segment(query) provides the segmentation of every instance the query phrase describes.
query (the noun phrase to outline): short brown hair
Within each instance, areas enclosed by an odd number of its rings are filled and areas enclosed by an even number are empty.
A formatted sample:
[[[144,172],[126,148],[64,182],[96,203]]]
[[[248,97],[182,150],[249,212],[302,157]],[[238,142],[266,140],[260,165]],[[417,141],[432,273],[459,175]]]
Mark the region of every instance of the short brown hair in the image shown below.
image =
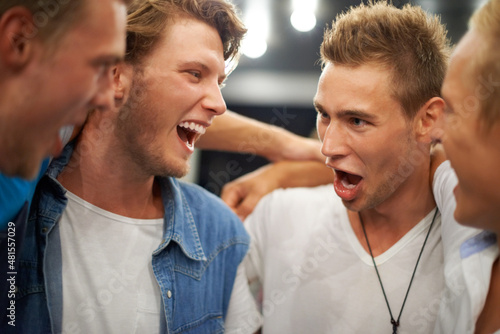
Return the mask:
[[[487,87],[492,92],[481,101],[481,117],[486,125],[491,125],[500,120],[500,88],[498,83],[500,80],[500,0],[490,0],[473,14],[469,23],[470,29],[475,29],[484,39],[484,46],[477,54],[472,65],[475,70],[476,79],[470,79],[475,81],[479,84],[479,78],[487,79],[488,83],[492,77],[492,83],[497,87]]]
[[[419,7],[407,5],[400,9],[385,1],[375,2],[371,1],[366,5],[362,4],[357,7],[352,7],[345,13],[338,15],[332,24],[332,28],[325,31],[324,38],[321,48],[321,57],[323,64],[331,63],[349,66],[356,66],[369,63],[377,63],[392,69],[393,94],[404,110],[408,119],[412,119],[420,108],[424,104],[431,98],[440,95],[441,86],[444,79],[450,51],[450,43],[446,36],[446,29],[440,22],[439,17],[428,15]]]
[[[0,0],[0,16],[4,15],[8,10],[14,7],[25,7],[33,14],[33,31],[28,32],[33,36],[37,35],[47,42],[56,42],[77,22],[82,18],[88,5],[87,1],[81,0]],[[122,0],[127,6],[132,0]]]
[[[129,8],[127,27],[127,46],[125,60],[131,63],[139,62],[143,57],[149,53],[163,34],[169,20],[173,20],[180,15],[187,15],[206,23],[217,30],[222,40],[225,60],[236,58],[239,53],[240,44],[243,37],[246,32],[244,25],[238,17],[234,6],[230,2],[223,0],[136,0]]]

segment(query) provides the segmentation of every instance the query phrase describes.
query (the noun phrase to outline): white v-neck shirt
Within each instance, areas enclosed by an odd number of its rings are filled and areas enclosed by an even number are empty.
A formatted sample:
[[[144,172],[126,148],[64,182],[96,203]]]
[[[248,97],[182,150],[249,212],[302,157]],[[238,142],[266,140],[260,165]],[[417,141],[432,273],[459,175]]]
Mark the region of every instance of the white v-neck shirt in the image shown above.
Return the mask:
[[[351,227],[345,208],[331,185],[314,188],[299,188],[276,191],[262,200],[252,214],[244,223],[252,238],[251,249],[245,262],[247,274],[250,280],[259,280],[263,287],[262,311],[264,316],[263,333],[392,333],[389,312],[370,255],[364,250]],[[443,285],[443,252],[441,242],[440,214],[438,214],[420,261],[400,322],[398,333],[431,333],[437,316]],[[386,252],[375,258],[394,318],[398,317],[416,261],[434,214],[434,209],[426,217]]]

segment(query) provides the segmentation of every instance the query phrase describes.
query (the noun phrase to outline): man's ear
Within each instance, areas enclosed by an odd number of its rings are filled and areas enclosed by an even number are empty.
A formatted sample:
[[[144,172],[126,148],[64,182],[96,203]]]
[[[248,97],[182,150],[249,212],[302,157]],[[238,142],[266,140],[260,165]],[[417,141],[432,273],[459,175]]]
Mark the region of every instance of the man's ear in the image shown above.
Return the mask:
[[[439,97],[433,97],[425,103],[418,112],[416,118],[415,127],[416,125],[416,133],[421,142],[430,143],[436,140],[437,135],[441,129],[441,119],[442,119],[445,106],[445,103],[443,99]]]
[[[0,53],[1,61],[6,68],[10,68],[14,71],[19,71],[27,65],[33,56],[36,44],[40,42],[37,38],[38,30],[34,23],[32,13],[24,7],[16,6],[6,11],[0,18]]]
[[[133,77],[133,69],[131,65],[129,65],[122,61],[118,64],[116,66],[113,71],[114,91],[114,97],[117,105],[121,105],[124,104],[129,94],[132,81]]]

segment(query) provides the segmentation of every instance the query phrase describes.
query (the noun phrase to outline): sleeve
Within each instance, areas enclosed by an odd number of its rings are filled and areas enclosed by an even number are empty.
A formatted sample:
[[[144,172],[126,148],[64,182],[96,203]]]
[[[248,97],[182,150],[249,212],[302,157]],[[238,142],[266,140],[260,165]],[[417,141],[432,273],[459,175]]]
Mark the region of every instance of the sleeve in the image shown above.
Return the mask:
[[[229,304],[228,311],[225,322],[225,332],[229,334],[251,334],[256,332],[262,326],[263,320],[262,316],[258,310],[255,300],[250,291],[250,287],[246,278],[245,266],[243,262],[239,266],[237,272]]]
[[[270,196],[266,196],[259,203],[252,213],[247,218],[244,223],[244,225],[251,238],[250,247],[247,257],[244,261],[247,278],[250,283],[257,281],[261,281],[263,277],[263,265],[264,267],[263,259],[265,238],[264,237],[264,228],[266,224],[266,202],[270,200]]]

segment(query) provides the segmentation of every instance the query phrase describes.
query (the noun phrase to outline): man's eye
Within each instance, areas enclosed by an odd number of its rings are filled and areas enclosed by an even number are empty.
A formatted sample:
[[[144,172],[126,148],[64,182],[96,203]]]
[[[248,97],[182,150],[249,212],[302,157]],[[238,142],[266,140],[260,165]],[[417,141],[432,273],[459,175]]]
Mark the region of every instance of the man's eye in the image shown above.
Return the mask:
[[[110,70],[112,68],[113,64],[109,62],[105,62],[100,64],[98,69],[101,74],[107,74]]]
[[[329,119],[329,115],[326,113],[318,110],[318,117],[322,119]]]
[[[354,126],[359,127],[364,126],[368,124],[367,122],[359,118],[352,118],[351,122]]]
[[[190,74],[194,77],[199,79],[200,77],[201,79],[201,73],[196,71],[190,71]]]

